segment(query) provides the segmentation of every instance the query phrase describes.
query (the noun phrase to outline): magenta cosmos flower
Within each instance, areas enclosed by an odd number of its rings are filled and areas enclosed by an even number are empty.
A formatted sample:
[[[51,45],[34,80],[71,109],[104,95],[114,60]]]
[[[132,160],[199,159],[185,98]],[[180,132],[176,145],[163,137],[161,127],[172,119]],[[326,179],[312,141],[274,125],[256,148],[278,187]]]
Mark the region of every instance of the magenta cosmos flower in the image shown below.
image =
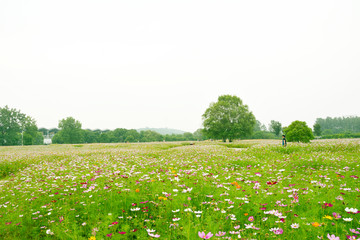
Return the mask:
[[[205,232],[200,232],[199,230],[198,235],[199,237],[203,239],[209,239],[214,235],[210,232],[207,234],[203,233]]]

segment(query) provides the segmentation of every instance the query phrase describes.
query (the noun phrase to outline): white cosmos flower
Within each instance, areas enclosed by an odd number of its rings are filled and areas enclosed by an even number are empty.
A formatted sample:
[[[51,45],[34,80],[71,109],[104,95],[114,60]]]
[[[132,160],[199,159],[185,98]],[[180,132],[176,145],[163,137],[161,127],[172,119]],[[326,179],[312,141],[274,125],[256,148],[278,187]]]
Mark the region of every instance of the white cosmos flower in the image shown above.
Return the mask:
[[[46,229],[46,234],[53,235],[55,234],[49,229],[47,231]]]
[[[353,218],[343,218],[344,221],[349,222],[353,220]]]
[[[297,223],[293,223],[295,224],[291,224],[291,228],[292,228],[296,229],[299,228],[299,224]]]

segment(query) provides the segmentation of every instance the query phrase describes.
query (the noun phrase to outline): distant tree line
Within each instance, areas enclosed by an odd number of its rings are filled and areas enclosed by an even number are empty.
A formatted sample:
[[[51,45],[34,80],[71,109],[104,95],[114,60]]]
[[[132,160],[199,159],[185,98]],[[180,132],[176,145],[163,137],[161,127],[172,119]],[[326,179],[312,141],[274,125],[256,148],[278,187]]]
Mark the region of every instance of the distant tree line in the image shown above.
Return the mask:
[[[269,124],[268,128],[254,117],[246,105],[236,96],[224,95],[219,97],[217,102],[211,103],[209,107],[203,115],[203,128],[198,130],[193,133],[173,134],[169,134],[163,135],[157,132],[150,130],[139,131],[132,129],[118,128],[114,130],[98,130],[82,129],[82,124],[77,120],[71,117],[60,120],[57,128],[48,129],[44,128],[38,128],[34,119],[15,109],[11,109],[7,106],[0,108],[0,146],[21,145],[38,145],[44,143],[44,137],[52,139],[52,143],[60,144],[91,143],[108,143],[141,142],[182,141],[200,141],[210,139],[214,140],[231,141],[238,139],[279,139],[282,134],[286,134],[288,141],[308,142],[316,136],[323,138],[355,138],[360,136],[360,117],[317,118],[312,130],[307,126],[305,122],[295,121],[288,127],[282,127],[280,122],[273,120]]]
[[[323,136],[328,135],[341,134],[360,133],[360,117],[354,116],[350,116],[348,117],[336,117],[334,118],[328,117],[324,119],[322,118],[317,118],[315,123],[314,126],[314,132],[316,136]]]
[[[150,142],[173,141],[197,141],[206,140],[201,130],[199,130],[193,133],[188,132],[183,134],[171,134],[162,135],[154,131],[148,130],[138,132],[137,130],[133,129],[118,128],[114,130],[103,130],[95,129],[97,130],[83,129],[81,127],[81,123],[77,120],[72,117],[68,117],[68,118],[60,120],[59,125],[58,124],[59,129],[51,129],[41,128],[41,131],[45,134],[51,132],[55,132],[52,138],[52,143],[56,144],[60,144],[89,143],[118,143],[131,142],[129,143],[138,142]]]

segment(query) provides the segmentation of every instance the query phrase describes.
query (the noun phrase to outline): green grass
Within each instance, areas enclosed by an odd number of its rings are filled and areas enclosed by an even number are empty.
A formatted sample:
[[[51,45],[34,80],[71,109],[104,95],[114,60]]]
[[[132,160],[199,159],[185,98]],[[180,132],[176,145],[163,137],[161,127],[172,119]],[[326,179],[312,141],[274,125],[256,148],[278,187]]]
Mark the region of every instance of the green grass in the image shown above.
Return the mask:
[[[229,239],[238,239],[239,233],[243,239],[316,239],[334,234],[342,239],[354,234],[349,230],[359,228],[360,213],[354,214],[345,212],[346,207],[360,209],[359,171],[360,145],[359,140],[329,140],[303,144],[291,143],[284,149],[279,141],[239,141],[227,144],[216,142],[197,142],[191,146],[190,142],[176,143],[101,144],[35,146],[31,147],[0,147],[0,239],[88,239],[92,236],[98,239],[154,239],[145,229],[157,230],[153,234],[159,234],[161,239],[199,239],[198,232],[214,233],[213,239],[224,239],[214,235],[220,231]],[[334,212],[341,215],[340,219],[328,219]],[[272,228],[282,228],[282,234],[274,234]],[[296,222],[301,226],[296,229],[290,226]],[[254,228],[246,228],[251,222]],[[353,218],[348,223],[345,218]],[[314,223],[322,224],[315,228]],[[324,206],[329,202],[333,206]],[[251,215],[255,220],[249,221]]]

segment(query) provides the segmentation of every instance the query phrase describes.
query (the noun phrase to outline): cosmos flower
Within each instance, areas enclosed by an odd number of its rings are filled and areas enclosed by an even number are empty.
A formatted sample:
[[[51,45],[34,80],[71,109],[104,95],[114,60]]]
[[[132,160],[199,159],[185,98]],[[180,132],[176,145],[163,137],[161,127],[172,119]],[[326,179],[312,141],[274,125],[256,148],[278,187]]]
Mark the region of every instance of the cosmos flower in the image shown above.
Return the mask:
[[[225,235],[226,233],[227,232],[223,232],[220,231],[214,235],[220,237]]]
[[[207,234],[204,233],[206,232],[200,232],[199,230],[198,235],[199,237],[203,239],[209,239],[214,235],[210,232]]]
[[[295,229],[299,228],[299,224],[297,223],[293,223],[292,225],[291,223],[291,228]]]
[[[335,236],[334,234],[330,235],[331,234],[327,234],[328,239],[331,240],[340,240],[340,238]]]

